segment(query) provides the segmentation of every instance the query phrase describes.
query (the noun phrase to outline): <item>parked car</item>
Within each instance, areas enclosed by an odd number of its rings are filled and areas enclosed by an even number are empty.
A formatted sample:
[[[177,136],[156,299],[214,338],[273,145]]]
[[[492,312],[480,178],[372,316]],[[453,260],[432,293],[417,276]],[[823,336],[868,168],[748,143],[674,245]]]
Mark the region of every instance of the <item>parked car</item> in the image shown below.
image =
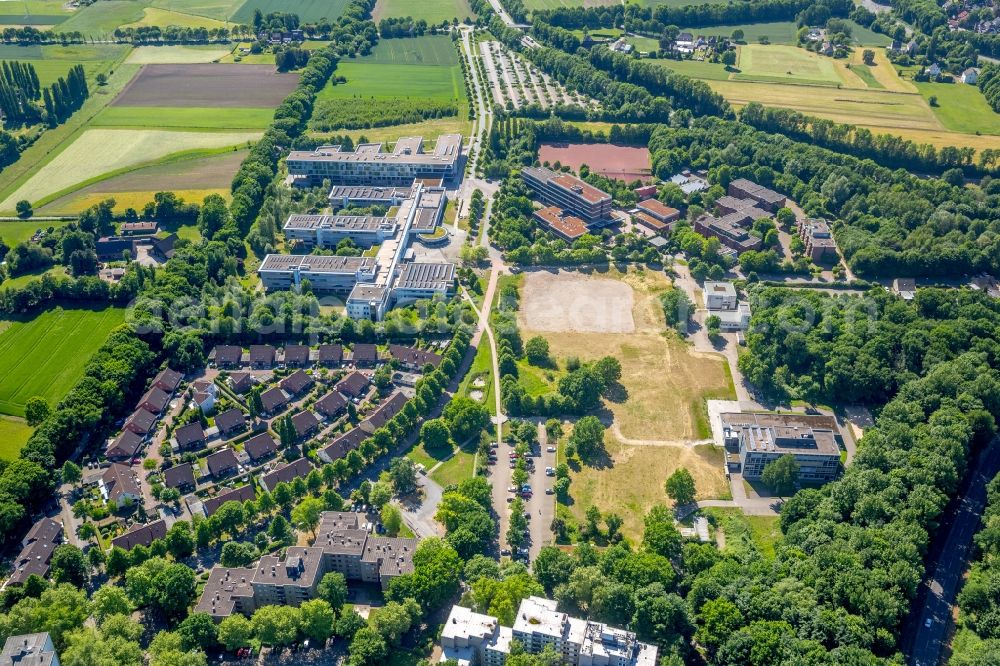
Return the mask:
[[[522,492],[531,492],[531,488],[530,484],[523,484],[521,488]]]
[[[556,452],[556,447],[554,446],[548,446],[546,450],[548,450],[546,451],[552,453]]]
[[[547,495],[551,495],[554,494],[554,489],[550,487],[546,489],[545,492]]]
[[[516,493],[518,489],[517,488],[516,486],[512,485],[508,487],[508,492],[512,493]]]
[[[546,476],[554,476],[555,472],[554,468],[550,467],[546,467],[545,472]]]
[[[507,549],[501,549],[500,551],[500,555],[502,556],[506,556],[508,557],[512,555],[511,550]]]

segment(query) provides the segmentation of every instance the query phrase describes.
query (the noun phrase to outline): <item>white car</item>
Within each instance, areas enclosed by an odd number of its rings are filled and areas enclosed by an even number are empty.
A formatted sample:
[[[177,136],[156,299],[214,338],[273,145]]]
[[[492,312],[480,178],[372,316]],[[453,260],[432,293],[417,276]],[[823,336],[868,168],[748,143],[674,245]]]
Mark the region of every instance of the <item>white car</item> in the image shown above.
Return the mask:
[[[552,446],[548,446],[546,450],[548,450],[546,451],[552,453],[556,452],[556,447]]]

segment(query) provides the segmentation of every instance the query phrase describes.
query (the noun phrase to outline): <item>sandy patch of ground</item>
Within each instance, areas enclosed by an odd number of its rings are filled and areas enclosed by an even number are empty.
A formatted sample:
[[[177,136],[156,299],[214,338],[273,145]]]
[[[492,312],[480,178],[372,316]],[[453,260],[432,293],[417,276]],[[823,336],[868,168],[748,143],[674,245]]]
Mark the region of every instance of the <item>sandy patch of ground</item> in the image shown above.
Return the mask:
[[[633,293],[631,287],[623,282],[576,273],[539,271],[526,274],[521,291],[521,302],[520,315],[522,327],[535,332],[630,333],[636,330],[632,312],[633,304]]]

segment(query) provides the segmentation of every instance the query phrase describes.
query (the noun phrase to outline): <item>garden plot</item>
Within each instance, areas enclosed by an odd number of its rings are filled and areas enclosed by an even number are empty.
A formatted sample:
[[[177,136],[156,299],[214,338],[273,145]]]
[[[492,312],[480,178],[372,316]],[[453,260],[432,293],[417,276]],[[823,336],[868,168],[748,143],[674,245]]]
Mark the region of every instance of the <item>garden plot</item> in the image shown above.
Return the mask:
[[[480,43],[480,51],[486,71],[494,103],[502,107],[516,110],[527,106],[536,105],[544,109],[560,106],[596,107],[597,102],[583,95],[569,91],[559,83],[527,61],[504,47],[498,41],[485,41]]]

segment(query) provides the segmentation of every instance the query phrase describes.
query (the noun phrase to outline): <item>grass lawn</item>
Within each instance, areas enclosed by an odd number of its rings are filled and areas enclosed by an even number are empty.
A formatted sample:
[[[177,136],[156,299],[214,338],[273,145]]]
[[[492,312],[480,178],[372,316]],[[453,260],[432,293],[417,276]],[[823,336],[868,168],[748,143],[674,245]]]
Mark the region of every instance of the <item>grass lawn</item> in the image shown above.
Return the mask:
[[[188,45],[166,45],[162,46],[141,46],[134,49],[129,55],[125,62],[135,64],[186,64],[209,63],[221,59],[230,53],[230,49],[224,47],[214,46]]]
[[[62,266],[56,266],[51,268],[34,271],[19,275],[13,278],[9,278],[0,283],[0,290],[11,288],[20,288],[37,279],[47,274],[54,276],[60,275],[64,276],[68,274],[66,267]]]
[[[16,459],[24,445],[30,437],[34,430],[22,420],[4,416],[0,416],[0,459],[8,460],[12,460]]]
[[[22,416],[26,401],[33,396],[43,396],[53,407],[79,380],[89,359],[104,342],[111,330],[124,321],[126,311],[121,308],[109,308],[95,309],[54,307],[32,317],[19,317],[0,320],[0,375],[5,379],[0,385],[0,413]]]
[[[680,60],[668,59],[652,59],[651,62],[654,62],[662,66],[688,76],[704,80],[713,80],[724,81],[729,80],[731,72],[726,70],[725,64],[717,63],[713,63],[706,60],[702,61],[690,60],[684,59]]]
[[[738,48],[738,58],[737,65],[740,71],[733,76],[734,80],[758,80],[778,82],[789,82],[836,86],[845,82],[838,72],[834,60],[800,48],[791,46],[749,44]]]
[[[475,16],[466,0],[422,0],[418,3],[411,0],[378,0],[374,11],[373,18],[377,22],[385,18],[410,17],[417,19],[423,19],[432,25],[441,23],[456,18],[460,21]],[[404,40],[390,40],[394,41],[406,41]]]
[[[120,173],[141,165],[155,163],[167,157],[240,145],[254,140],[260,136],[255,132],[175,132],[159,130],[87,129],[53,159],[38,170],[0,204],[0,210],[12,210],[17,201],[24,199],[34,202],[63,193],[109,174]]]
[[[455,455],[443,463],[430,475],[433,480],[443,486],[457,483],[474,476],[474,462],[476,447],[475,443],[456,451]]]
[[[778,22],[770,22],[746,24],[722,25],[709,27],[695,28],[686,27],[681,29],[696,35],[711,36],[722,36],[729,37],[736,28],[744,31],[743,41],[747,44],[757,44],[761,37],[766,37],[771,44],[784,44],[788,45],[796,43],[798,26],[795,21],[780,21]],[[690,4],[686,2],[681,4]]]
[[[960,83],[927,83],[915,83],[921,95],[929,102],[932,96],[937,97],[937,106],[930,107],[934,114],[948,130],[973,134],[977,132],[995,135],[1000,134],[1000,114],[995,113],[976,86]]]
[[[663,488],[663,481],[679,467],[685,467],[694,477],[698,499],[726,497],[729,491],[722,467],[711,447],[669,446],[634,446],[622,444],[608,431],[605,441],[608,458],[601,467],[585,466],[575,469],[571,465],[571,479],[569,509],[577,521],[582,521],[587,508],[593,504],[603,512],[614,511],[624,519],[623,533],[635,543],[641,538],[644,517],[654,504],[670,504]]]
[[[248,0],[231,16],[231,22],[251,24],[255,10],[260,9],[264,15],[275,12],[281,12],[297,14],[302,23],[315,23],[325,18],[331,21],[339,17],[343,12],[349,0]]]
[[[691,5],[704,4],[715,0],[627,0],[631,4],[636,4],[645,7],[654,7],[664,5],[671,7],[679,7],[687,5]]]
[[[779,526],[779,518],[775,516],[752,516],[744,515],[738,508],[722,508],[714,507],[703,510],[714,521],[717,527],[722,529],[725,535],[727,549],[737,548],[748,542],[753,544],[766,557],[774,557],[776,545],[783,539]]]
[[[181,107],[108,106],[91,123],[91,127],[142,128],[173,128],[187,130],[254,129],[265,129],[273,119],[274,111],[269,108],[245,108],[235,107],[213,108]]]
[[[558,379],[561,374],[557,369],[540,368],[532,365],[522,359],[517,362],[518,368],[518,379],[520,384],[530,396],[535,397],[553,392],[557,390]],[[546,374],[552,374],[554,378],[550,381]]]
[[[12,247],[18,243],[28,240],[39,229],[46,229],[64,226],[70,221],[5,221],[0,221],[0,237],[8,246]]]
[[[489,344],[484,335],[478,347],[472,364],[465,377],[460,384],[456,395],[470,398],[473,391],[483,391],[483,399],[479,401],[486,407],[491,414],[495,416],[495,406],[494,389],[492,377],[492,364]],[[482,377],[485,381],[485,385],[480,387],[473,386],[477,377]]]

